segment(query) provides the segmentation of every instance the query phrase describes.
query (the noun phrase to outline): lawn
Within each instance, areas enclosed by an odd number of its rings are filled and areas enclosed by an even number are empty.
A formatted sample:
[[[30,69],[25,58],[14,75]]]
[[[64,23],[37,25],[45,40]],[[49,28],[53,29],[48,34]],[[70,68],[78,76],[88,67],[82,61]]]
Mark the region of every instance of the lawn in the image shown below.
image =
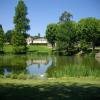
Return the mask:
[[[41,53],[46,54],[51,54],[52,49],[44,45],[31,45],[26,47],[28,47],[28,53],[31,53],[40,54],[38,53],[43,54]],[[12,45],[4,45],[4,52],[7,53],[13,53],[13,49]]]
[[[28,52],[39,53],[50,54],[52,50],[52,49],[44,45],[31,45],[27,46],[28,48]]]
[[[39,80],[26,80],[8,79],[0,79],[0,100],[100,100],[100,79],[96,79],[82,78],[57,78],[59,79],[55,79]]]

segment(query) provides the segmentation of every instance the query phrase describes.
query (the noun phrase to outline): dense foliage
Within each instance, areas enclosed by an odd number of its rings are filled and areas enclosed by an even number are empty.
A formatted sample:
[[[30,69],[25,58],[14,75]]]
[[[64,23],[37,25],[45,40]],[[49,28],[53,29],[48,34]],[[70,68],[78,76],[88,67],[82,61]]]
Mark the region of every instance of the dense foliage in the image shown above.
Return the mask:
[[[30,28],[29,23],[29,19],[25,16],[27,16],[27,9],[26,5],[25,5],[23,0],[19,0],[18,4],[15,10],[14,22],[15,26],[15,30],[13,34],[12,39],[13,42],[12,42],[14,49],[14,53],[26,53],[26,49],[27,51],[26,46],[26,35],[27,37],[26,33]]]
[[[75,23],[71,21],[69,21],[58,25],[58,29],[57,40],[57,49],[62,50],[63,50],[67,53],[71,51],[70,50],[74,49],[74,45],[76,41],[76,34],[75,27]]]
[[[24,35],[19,33],[20,32],[14,31],[13,33],[12,40],[14,53],[19,54],[23,53],[21,54],[26,53],[27,50],[26,43]]]
[[[23,0],[19,0],[17,7],[16,6],[15,11],[14,22],[16,31],[21,33],[25,34],[27,30],[28,31],[30,28],[29,23],[29,19],[26,17],[28,13],[27,12],[27,8]]]
[[[56,45],[56,51],[61,54],[68,55],[72,55],[80,51],[82,51],[82,53],[87,52],[88,52],[89,47],[90,49],[91,47],[94,52],[95,50],[95,46],[100,44],[100,20],[95,18],[90,17],[88,18],[81,19],[80,21],[76,23],[77,22],[72,21],[72,20],[73,15],[66,11],[60,16],[59,21],[58,23],[53,25],[49,25],[47,26],[46,35],[47,40],[52,44],[55,43]],[[56,32],[55,30],[56,28]]]
[[[89,41],[92,45],[93,51],[95,48],[95,44],[98,39],[100,36],[100,21],[98,19],[94,18],[84,18],[86,19],[81,19],[78,23],[78,28],[77,26],[78,32],[78,33],[80,36],[80,40],[84,40],[88,43]]]

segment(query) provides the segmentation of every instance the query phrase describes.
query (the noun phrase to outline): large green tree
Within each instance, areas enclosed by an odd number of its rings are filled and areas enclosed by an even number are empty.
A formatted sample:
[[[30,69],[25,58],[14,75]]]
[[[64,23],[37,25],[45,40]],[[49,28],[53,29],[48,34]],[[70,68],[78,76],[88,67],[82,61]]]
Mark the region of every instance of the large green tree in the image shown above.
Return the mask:
[[[76,28],[75,27],[76,23],[70,19],[73,17],[72,14],[66,11],[64,13],[63,12],[61,16],[60,16],[57,30],[58,34],[57,32],[57,48],[58,50],[66,52],[66,54],[68,54],[69,55],[74,47],[74,46],[76,39]]]
[[[76,41],[76,33],[75,22],[69,21],[70,22],[63,23],[58,25],[58,29],[57,40],[57,48],[61,50],[64,50],[68,53],[70,53],[68,52],[74,48],[74,45]]]
[[[3,52],[4,40],[4,32],[1,24],[0,27],[0,53]]]
[[[57,29],[57,24],[50,24],[47,26],[46,33],[46,37],[48,41],[52,46],[53,48],[55,45],[56,41]]]
[[[91,18],[85,18],[80,20],[78,23],[77,30],[78,28],[78,35],[80,38],[80,40],[85,40],[88,44],[90,42],[92,44],[93,52],[95,48],[95,44],[98,39],[100,36],[100,21],[98,19],[90,17]]]
[[[19,1],[16,8],[15,7],[15,11],[14,22],[16,31],[21,33],[26,34],[26,32],[30,29],[29,22],[30,22],[28,18],[27,17],[28,12],[27,14],[27,8],[23,0],[19,0]]]
[[[14,18],[15,30],[12,38],[13,40],[12,39],[13,43],[12,41],[13,44],[15,53],[25,53],[26,51],[26,33],[30,28],[29,23],[29,19],[27,17],[28,12],[27,14],[27,8],[23,0],[19,0],[17,7],[15,9],[15,14]],[[21,43],[22,42],[24,43]]]

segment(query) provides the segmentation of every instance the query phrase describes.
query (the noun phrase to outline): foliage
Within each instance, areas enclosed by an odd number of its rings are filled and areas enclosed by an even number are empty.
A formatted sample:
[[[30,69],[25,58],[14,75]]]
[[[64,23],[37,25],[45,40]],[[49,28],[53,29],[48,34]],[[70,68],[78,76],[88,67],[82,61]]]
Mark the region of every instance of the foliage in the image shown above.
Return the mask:
[[[14,53],[18,54],[22,53],[26,53],[27,48],[26,45],[26,41],[24,35],[19,33],[15,31],[14,31],[12,39],[12,41]]]
[[[52,47],[54,47],[56,42],[57,29],[57,24],[50,24],[47,26],[46,33],[46,37],[49,43],[51,43]]]
[[[71,21],[71,18],[74,16],[72,14],[66,11],[64,11],[60,17],[59,19],[59,23],[61,23]]]
[[[80,50],[84,52],[86,52],[89,48],[91,45],[94,52],[94,50],[96,45],[99,46],[100,44],[100,20],[95,18],[89,17],[91,18],[86,18],[82,19],[77,23],[74,22],[70,19],[74,16],[68,12],[66,11],[63,13],[62,14],[59,19],[59,23],[55,24],[56,25],[56,29],[55,33],[57,34],[54,35],[52,34],[53,32],[54,34],[52,26],[51,29],[49,24],[46,31],[46,36],[49,42],[53,44],[56,43],[56,49],[57,53],[63,54],[66,55],[71,55],[76,53]]]
[[[93,51],[95,48],[95,44],[97,40],[98,37],[100,37],[100,23],[98,19],[94,18],[84,18],[86,19],[81,19],[78,24],[78,28],[77,26],[78,30],[77,28],[78,32],[79,37],[80,35],[80,40],[82,40],[82,39],[88,42],[91,42],[92,44]]]
[[[59,23],[57,24],[51,24],[47,26],[46,35],[46,37],[48,40],[52,45],[53,46],[56,42],[56,49],[59,50],[59,51],[64,53],[64,55],[70,55],[68,54],[72,55],[74,51],[75,50],[71,50],[74,49],[74,45],[76,41],[76,24],[72,21],[71,20],[72,14],[68,13],[70,12],[65,11],[64,14],[63,12],[59,19]]]
[[[0,26],[0,53],[3,53],[4,39],[4,32],[1,24]]]
[[[81,39],[80,44],[79,48],[84,52],[86,52],[88,50],[89,46],[85,40],[82,40]]]
[[[71,21],[68,22],[59,24],[58,27],[57,41],[57,49],[60,50],[65,50],[67,53],[71,51],[70,50],[74,48],[74,45],[76,41],[76,34],[75,23]]]
[[[27,9],[26,5],[25,5],[23,0],[19,0],[17,7],[16,6],[15,11],[14,22],[16,31],[21,33],[25,34],[27,30],[28,31],[30,28],[29,23],[29,19],[26,17],[28,13],[27,14]]]
[[[15,29],[14,33],[12,37],[12,42],[14,50],[14,53],[26,53],[27,50],[26,45],[26,36],[27,38],[26,30],[27,32],[30,28],[29,23],[29,19],[25,16],[27,16],[27,9],[26,5],[25,5],[23,0],[19,0],[18,4],[15,10],[15,14],[14,19]]]

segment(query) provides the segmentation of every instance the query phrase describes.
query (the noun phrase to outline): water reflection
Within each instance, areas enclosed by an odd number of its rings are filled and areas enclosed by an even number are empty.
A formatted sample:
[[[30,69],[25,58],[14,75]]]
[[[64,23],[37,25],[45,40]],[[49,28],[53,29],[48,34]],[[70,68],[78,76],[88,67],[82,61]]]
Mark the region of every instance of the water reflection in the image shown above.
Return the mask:
[[[47,56],[40,57],[39,55],[39,57],[37,56],[33,57],[35,56],[26,55],[28,56],[17,56],[13,55],[13,56],[8,55],[6,56],[0,56],[0,74],[5,75],[10,73],[14,73],[18,74],[24,72],[22,73],[29,74],[38,75],[43,74],[45,73],[47,69],[52,63],[52,58]]]
[[[42,56],[26,55],[17,56],[15,55],[7,55],[3,56],[0,56],[0,74],[3,75],[9,74],[12,73],[19,74],[23,72],[23,73],[31,75],[42,75],[47,72],[48,76],[52,77],[53,74],[55,74],[55,72],[63,73],[66,69],[67,70],[71,71],[66,73],[70,73],[73,69],[69,67],[73,67],[73,65],[77,65],[78,66],[74,68],[74,70],[76,69],[80,69],[77,67],[81,66],[80,67],[83,71],[83,69],[90,70],[90,72],[93,71],[100,72],[100,61],[94,58],[86,57],[69,57],[53,56]],[[86,66],[82,69],[81,67],[82,66]],[[68,65],[68,69],[67,67]]]
[[[28,65],[30,65],[26,68],[29,74],[35,75],[39,74],[37,75],[41,75],[45,73],[48,67],[52,65],[52,59],[50,58],[46,59],[40,59],[36,60],[28,61]],[[29,64],[29,62],[30,62],[30,63]]]

